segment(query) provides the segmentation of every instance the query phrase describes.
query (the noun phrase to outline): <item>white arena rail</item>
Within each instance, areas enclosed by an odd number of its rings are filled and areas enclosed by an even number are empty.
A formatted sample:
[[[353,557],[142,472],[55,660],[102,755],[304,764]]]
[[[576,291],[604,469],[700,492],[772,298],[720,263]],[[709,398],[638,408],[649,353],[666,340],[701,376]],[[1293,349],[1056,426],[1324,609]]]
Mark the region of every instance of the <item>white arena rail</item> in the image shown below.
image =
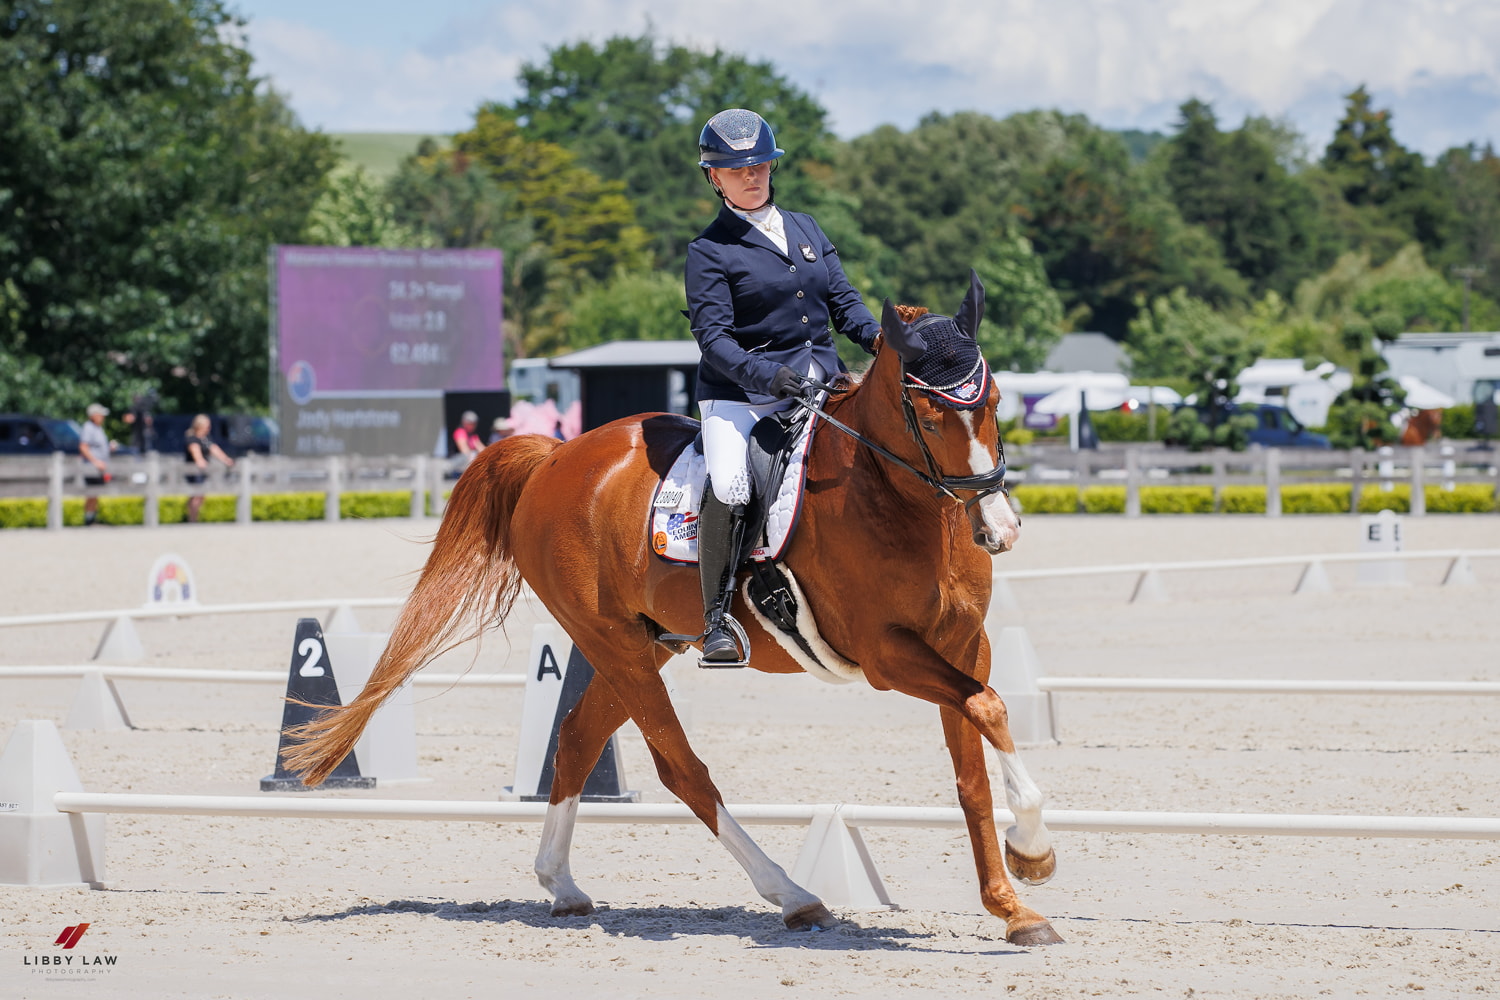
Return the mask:
[[[166,795],[119,793],[57,792],[52,800],[58,812],[374,820],[428,820],[490,822],[541,822],[545,819],[546,803]],[[1377,837],[1440,839],[1500,839],[1500,818],[1133,812],[1045,809],[1045,824],[1054,831],[1077,832]],[[950,807],[865,806],[841,805],[732,805],[725,808],[743,825],[808,825],[821,815],[834,814],[851,827],[965,828],[962,810]],[[580,803],[577,816],[579,823],[636,823],[693,824],[700,821],[681,803],[645,804]],[[1009,810],[996,809],[996,823],[1006,827],[1015,821]]]
[[[1077,691],[1106,692],[1306,694],[1396,695],[1438,696],[1461,695],[1500,695],[1500,682],[1434,682],[1253,679],[1133,678],[1081,677],[1038,677],[1035,682],[1038,689],[1049,692]]]
[[[0,667],[0,679],[27,679],[78,678],[97,673],[110,680],[140,680],[182,682],[272,683],[286,684],[289,671],[225,670],[113,666],[92,664],[87,665],[33,666],[14,666]],[[414,684],[433,686],[471,686],[516,687],[525,685],[525,674],[474,673],[456,674],[427,674],[419,672],[411,679]]]
[[[1293,565],[1304,565],[1316,562],[1326,563],[1434,559],[1451,560],[1463,558],[1500,558],[1500,549],[1478,549],[1474,550],[1428,550],[1370,553],[1343,553],[1288,556],[1275,556],[1182,562],[1136,563],[1007,571],[997,571],[993,576],[998,580],[1016,580],[1094,576],[1114,574],[1140,574],[1155,572],[1256,568]]]
[[[402,598],[345,598],[206,605],[188,603],[159,608],[146,606],[126,609],[42,614],[6,617],[0,617],[0,627],[63,624],[98,621],[112,621],[121,617],[137,619],[194,617],[207,615],[265,613],[339,607],[360,608],[400,607],[406,600]]]

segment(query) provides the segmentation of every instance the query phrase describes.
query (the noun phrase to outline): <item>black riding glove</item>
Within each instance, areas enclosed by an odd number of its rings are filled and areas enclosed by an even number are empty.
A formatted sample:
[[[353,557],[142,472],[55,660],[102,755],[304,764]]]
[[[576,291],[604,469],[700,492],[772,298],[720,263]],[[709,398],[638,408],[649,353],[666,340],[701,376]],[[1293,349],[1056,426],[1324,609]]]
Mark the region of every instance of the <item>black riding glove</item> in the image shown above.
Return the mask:
[[[771,392],[778,397],[785,399],[803,397],[808,393],[810,387],[806,378],[788,366],[781,366],[771,382]]]

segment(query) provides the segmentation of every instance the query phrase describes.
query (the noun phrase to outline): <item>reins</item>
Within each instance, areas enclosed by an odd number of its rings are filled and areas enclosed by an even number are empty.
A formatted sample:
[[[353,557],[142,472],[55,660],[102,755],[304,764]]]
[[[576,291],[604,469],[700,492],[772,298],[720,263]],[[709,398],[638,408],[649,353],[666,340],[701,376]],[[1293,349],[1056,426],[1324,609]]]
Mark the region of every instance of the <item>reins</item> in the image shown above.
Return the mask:
[[[961,504],[967,511],[971,506],[998,491],[1008,497],[1009,493],[1005,486],[1006,464],[1002,441],[997,437],[997,466],[990,472],[965,476],[946,476],[942,475],[921,431],[909,393],[911,388],[923,388],[908,382],[904,364],[901,371],[901,397],[906,427],[922,453],[927,468],[924,472],[855,429],[850,427],[805,398],[797,397],[796,402],[806,410],[818,416],[858,442],[894,464],[910,472],[934,490],[936,496],[945,496]],[[830,394],[845,391],[809,378],[808,383]],[[976,494],[965,501],[954,490],[974,490]]]

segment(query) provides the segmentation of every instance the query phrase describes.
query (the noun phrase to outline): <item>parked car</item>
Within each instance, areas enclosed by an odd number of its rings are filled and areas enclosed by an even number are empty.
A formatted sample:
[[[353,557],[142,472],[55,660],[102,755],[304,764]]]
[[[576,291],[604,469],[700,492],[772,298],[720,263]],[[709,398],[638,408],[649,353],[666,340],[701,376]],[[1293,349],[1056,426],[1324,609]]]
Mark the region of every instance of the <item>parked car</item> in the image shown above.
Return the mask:
[[[1331,447],[1328,437],[1308,430],[1285,408],[1269,404],[1242,405],[1236,407],[1237,412],[1253,412],[1257,418],[1257,427],[1250,432],[1250,444],[1265,447],[1297,447],[1327,449]]]
[[[210,414],[210,436],[231,458],[238,458],[248,453],[269,454],[274,444],[277,432],[276,423],[269,418],[242,414]],[[195,414],[155,414],[152,419],[155,451],[165,455],[182,455],[185,447],[185,437]]]
[[[1186,403],[1182,408],[1191,409],[1198,413],[1200,419],[1213,425],[1231,416],[1248,414],[1254,416],[1256,423],[1249,433],[1249,444],[1253,446],[1281,448],[1296,447],[1326,449],[1332,447],[1327,436],[1307,430],[1286,408],[1270,404],[1230,404],[1219,411],[1218,421],[1211,421],[1205,407]]]
[[[78,427],[68,421],[45,417],[17,414],[0,414],[0,455],[46,454],[57,451],[75,454],[79,451],[80,436]]]

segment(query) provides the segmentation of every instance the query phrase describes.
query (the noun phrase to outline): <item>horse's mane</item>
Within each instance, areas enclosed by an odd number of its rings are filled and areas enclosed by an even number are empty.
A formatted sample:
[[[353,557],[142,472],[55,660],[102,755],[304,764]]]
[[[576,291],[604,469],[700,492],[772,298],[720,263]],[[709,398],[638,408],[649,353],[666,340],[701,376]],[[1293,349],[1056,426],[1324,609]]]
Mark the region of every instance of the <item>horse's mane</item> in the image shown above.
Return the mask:
[[[844,393],[835,396],[828,401],[829,408],[832,409],[853,396],[863,385],[871,368],[866,368],[863,372],[847,374],[850,384]],[[908,324],[914,322],[917,318],[930,312],[928,307],[903,305],[895,305],[894,307],[901,321]],[[876,338],[874,345],[874,353],[877,358],[884,345],[884,334]]]

